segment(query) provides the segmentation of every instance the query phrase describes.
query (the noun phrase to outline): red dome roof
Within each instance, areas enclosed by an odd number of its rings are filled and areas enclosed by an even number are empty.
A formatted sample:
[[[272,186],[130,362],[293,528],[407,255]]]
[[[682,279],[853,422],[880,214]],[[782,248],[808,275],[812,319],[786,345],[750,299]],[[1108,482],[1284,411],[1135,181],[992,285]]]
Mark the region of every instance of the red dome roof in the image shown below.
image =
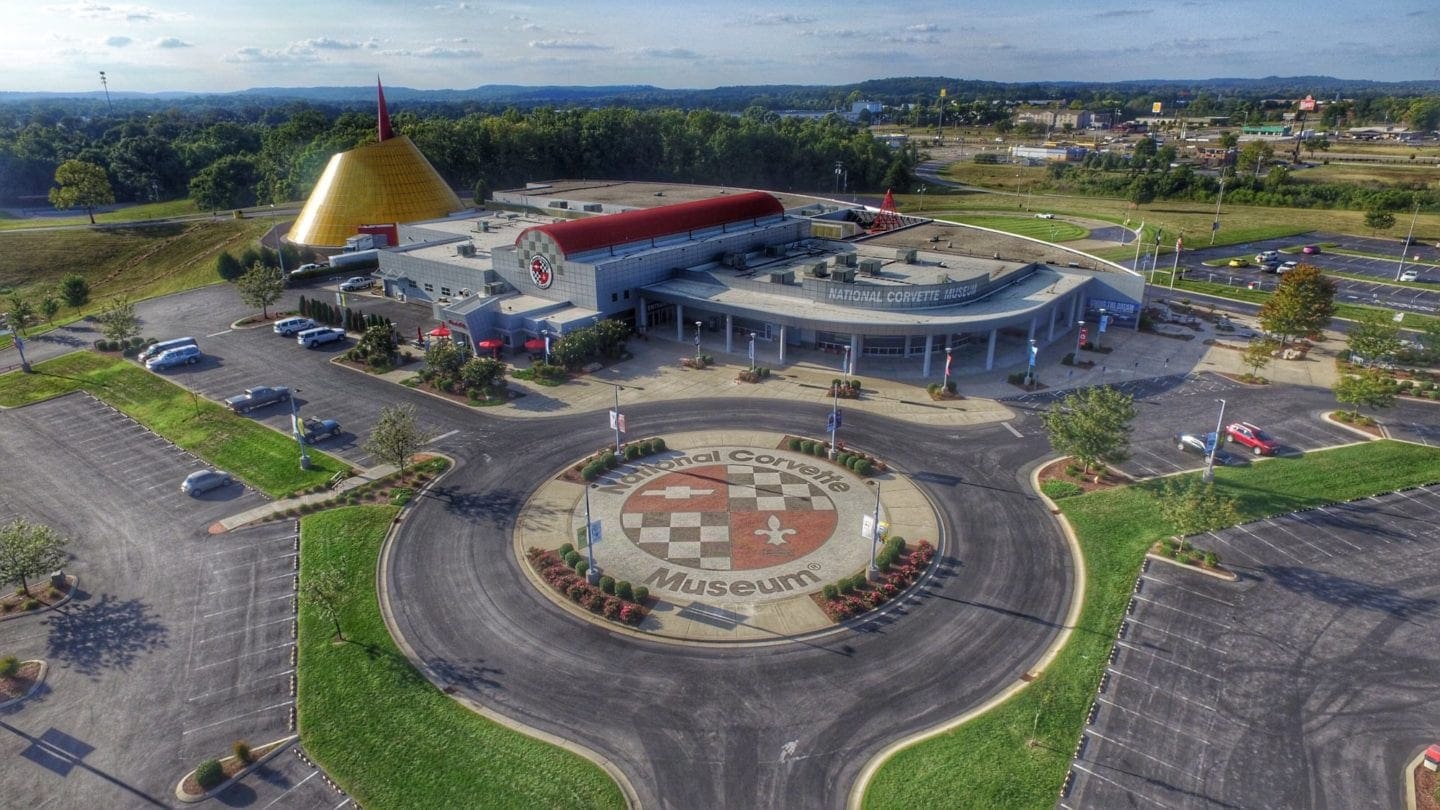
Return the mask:
[[[784,209],[777,198],[765,192],[748,192],[741,194],[706,199],[538,226],[526,229],[516,240],[516,245],[529,231],[540,231],[550,236],[567,255],[746,220],[781,215]]]

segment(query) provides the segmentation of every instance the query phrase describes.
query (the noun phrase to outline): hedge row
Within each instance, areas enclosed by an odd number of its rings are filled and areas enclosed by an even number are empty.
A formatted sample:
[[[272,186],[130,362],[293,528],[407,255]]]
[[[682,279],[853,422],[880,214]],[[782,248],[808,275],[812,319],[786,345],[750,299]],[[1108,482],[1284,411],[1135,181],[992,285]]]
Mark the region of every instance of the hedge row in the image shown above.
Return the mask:
[[[844,579],[833,585],[826,585],[821,593],[825,597],[822,609],[832,621],[839,622],[876,608],[897,596],[917,580],[934,559],[934,549],[928,541],[921,540],[909,554],[905,562],[877,583],[869,583],[863,573]]]
[[[530,548],[527,555],[532,566],[553,589],[590,611],[609,619],[636,626],[644,619],[645,611],[644,603],[649,594],[646,586],[633,586],[627,581],[616,581],[609,577],[601,577],[599,585],[592,585],[584,579],[589,566],[570,543],[565,543],[557,552]]]
[[[842,444],[841,450],[833,461],[838,465],[846,467],[862,477],[868,476],[877,471],[884,471],[885,465],[869,455],[852,451],[845,451]],[[829,446],[827,442],[791,437],[787,443],[788,449],[829,460]]]
[[[621,456],[618,456],[613,448],[607,448],[584,460],[578,467],[582,479],[587,482],[595,481],[605,471],[613,469],[621,463]],[[663,438],[657,437],[627,444],[622,448],[623,460],[627,462],[665,451],[667,447]]]

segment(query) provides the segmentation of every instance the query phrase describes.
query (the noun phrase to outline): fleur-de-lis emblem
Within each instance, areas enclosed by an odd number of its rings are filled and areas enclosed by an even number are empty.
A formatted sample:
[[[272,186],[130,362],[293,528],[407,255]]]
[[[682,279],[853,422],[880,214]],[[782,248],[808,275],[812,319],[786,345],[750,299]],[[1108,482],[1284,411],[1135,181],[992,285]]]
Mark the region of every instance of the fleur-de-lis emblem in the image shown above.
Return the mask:
[[[775,515],[771,515],[768,519],[767,524],[768,528],[755,530],[753,533],[758,536],[766,536],[768,545],[782,545],[786,544],[785,535],[796,534],[796,530],[786,528],[782,528],[779,519]]]

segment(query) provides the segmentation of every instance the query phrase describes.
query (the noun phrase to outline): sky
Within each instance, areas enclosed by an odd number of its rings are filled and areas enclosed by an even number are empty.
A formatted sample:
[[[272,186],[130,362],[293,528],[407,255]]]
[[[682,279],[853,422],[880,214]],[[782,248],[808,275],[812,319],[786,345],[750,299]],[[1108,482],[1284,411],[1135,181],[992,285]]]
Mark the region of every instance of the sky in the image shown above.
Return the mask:
[[[111,91],[233,91],[256,87],[364,85],[379,75],[387,85],[429,89],[463,89],[488,84],[553,85],[645,84],[674,89],[763,84],[836,84],[899,76],[940,76],[1009,82],[1056,80],[1091,81],[1316,75],[1379,80],[1440,80],[1440,5],[1431,0],[1170,0],[1146,4],[1109,0],[835,0],[820,2],[725,0],[545,0],[538,2],[403,2],[399,0],[154,0],[123,4],[96,0],[0,0],[1,91],[94,91],[104,70]]]

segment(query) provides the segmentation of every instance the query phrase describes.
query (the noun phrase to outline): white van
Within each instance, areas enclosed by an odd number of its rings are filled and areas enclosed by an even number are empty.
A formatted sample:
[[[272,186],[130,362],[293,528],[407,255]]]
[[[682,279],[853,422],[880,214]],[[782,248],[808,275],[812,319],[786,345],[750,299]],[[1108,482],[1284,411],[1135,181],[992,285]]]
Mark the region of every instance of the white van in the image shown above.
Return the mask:
[[[344,339],[346,334],[343,329],[327,327],[320,327],[299,332],[296,337],[297,343],[307,348],[311,348]]]
[[[313,329],[319,326],[314,321],[306,317],[290,317],[276,322],[272,328],[274,333],[284,336],[290,336],[306,330]]]
[[[146,369],[159,370],[180,365],[192,365],[198,362],[203,356],[198,347],[194,345],[188,345],[169,349],[151,358],[145,362]]]
[[[184,337],[158,342],[147,347],[136,357],[142,364],[169,350],[187,346],[196,346],[198,341],[193,337]]]

